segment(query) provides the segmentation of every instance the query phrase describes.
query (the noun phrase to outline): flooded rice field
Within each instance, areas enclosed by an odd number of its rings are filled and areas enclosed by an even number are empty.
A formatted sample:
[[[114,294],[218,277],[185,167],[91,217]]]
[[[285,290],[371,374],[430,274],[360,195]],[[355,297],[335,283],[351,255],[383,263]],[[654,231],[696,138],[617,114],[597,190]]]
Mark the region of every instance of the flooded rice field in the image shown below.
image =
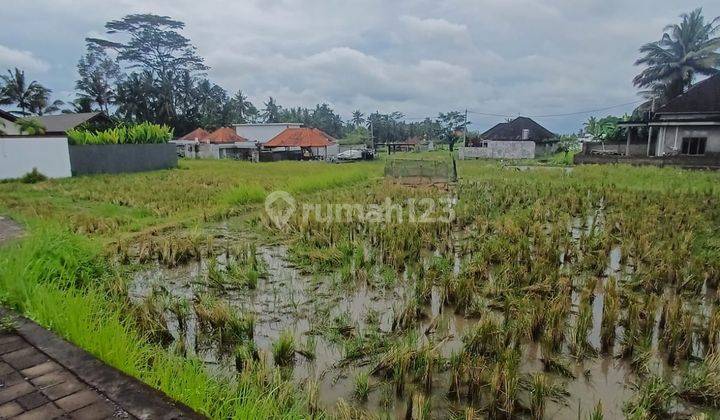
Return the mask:
[[[152,261],[136,273],[129,292],[132,300],[155,320],[158,339],[181,354],[197,356],[212,370],[229,376],[255,362],[275,366],[325,411],[347,418],[382,416],[416,418],[553,418],[688,417],[700,413],[713,414],[720,398],[720,363],[713,356],[720,324],[715,275],[706,264],[693,272],[673,256],[687,251],[687,239],[668,230],[651,239],[643,237],[645,224],[634,226],[618,218],[616,207],[633,206],[614,197],[587,197],[586,201],[560,196],[567,208],[560,213],[549,203],[527,209],[512,192],[483,204],[484,186],[470,186],[472,201],[460,199],[457,221],[451,226],[396,227],[390,234],[385,228],[308,224],[291,219],[287,243],[250,245],[229,235],[213,240],[213,251],[173,266]],[[504,207],[479,217],[478,205]]]

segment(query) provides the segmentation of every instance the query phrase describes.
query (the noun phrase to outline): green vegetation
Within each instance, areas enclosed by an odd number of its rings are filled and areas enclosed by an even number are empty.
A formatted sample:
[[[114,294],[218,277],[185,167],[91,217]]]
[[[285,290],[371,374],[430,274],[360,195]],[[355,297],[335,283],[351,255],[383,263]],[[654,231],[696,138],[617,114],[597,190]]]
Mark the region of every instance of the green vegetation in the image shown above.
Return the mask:
[[[114,144],[142,144],[165,143],[171,139],[173,135],[172,129],[165,125],[160,125],[145,122],[128,126],[122,125],[104,130],[100,131],[94,131],[82,129],[72,129],[67,132],[69,143],[75,145],[91,145]]]
[[[718,405],[718,364],[712,352],[720,343],[720,311],[713,297],[703,302],[703,289],[714,290],[720,278],[720,247],[714,235],[720,223],[718,173],[659,168],[588,166],[565,169],[538,166],[522,172],[493,162],[459,162],[454,223],[325,223],[296,213],[282,230],[270,225],[259,210],[265,194],[280,189],[292,192],[301,207],[304,203],[382,203],[391,198],[404,218],[410,215],[409,199],[447,198],[447,190],[422,186],[410,188],[378,180],[383,162],[365,162],[352,165],[288,162],[257,165],[234,162],[183,161],[179,170],[148,173],[0,184],[1,211],[28,225],[27,237],[0,250],[0,301],[41,323],[111,364],[213,418],[286,417],[349,413],[360,418],[364,409],[385,411],[395,402],[424,417],[442,417],[448,414],[436,405],[440,394],[459,412],[500,417],[574,411],[576,398],[589,401],[581,412],[600,418],[603,406],[635,416],[664,416],[684,401],[710,408]],[[632,371],[637,395],[627,400],[575,395],[594,381],[592,367],[610,360]],[[189,270],[188,295],[175,293],[167,283],[148,283],[149,292],[140,299],[130,299],[129,282],[138,269],[164,270],[172,274]],[[220,369],[206,369],[186,341],[191,323],[195,321],[197,340],[217,351]],[[318,382],[340,381],[347,394],[337,407],[319,405]],[[279,321],[309,326],[268,341],[268,325]],[[293,265],[268,259],[266,243],[281,243]],[[332,366],[325,377],[299,378],[307,362]]]

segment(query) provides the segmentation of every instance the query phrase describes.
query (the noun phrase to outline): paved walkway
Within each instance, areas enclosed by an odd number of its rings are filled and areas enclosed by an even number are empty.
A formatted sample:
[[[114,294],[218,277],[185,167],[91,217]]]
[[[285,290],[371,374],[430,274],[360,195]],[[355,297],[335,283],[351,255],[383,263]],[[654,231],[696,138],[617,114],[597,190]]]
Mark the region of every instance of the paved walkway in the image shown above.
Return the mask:
[[[60,417],[78,419],[134,418],[103,395],[89,386],[44,353],[38,350],[17,334],[2,334],[0,338],[0,418],[17,419],[50,419]]]

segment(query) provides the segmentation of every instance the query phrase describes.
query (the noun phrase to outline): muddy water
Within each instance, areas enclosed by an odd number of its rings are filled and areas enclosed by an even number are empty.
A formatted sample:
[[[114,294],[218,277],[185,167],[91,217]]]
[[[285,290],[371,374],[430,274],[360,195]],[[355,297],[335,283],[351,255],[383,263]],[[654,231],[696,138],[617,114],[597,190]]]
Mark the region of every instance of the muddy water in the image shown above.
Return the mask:
[[[287,250],[282,247],[265,247],[258,251],[267,265],[268,277],[260,280],[256,290],[227,290],[219,294],[241,313],[252,312],[256,317],[254,339],[259,348],[270,356],[272,343],[286,330],[292,331],[301,349],[312,335],[315,340],[315,358],[310,361],[298,353],[291,377],[301,385],[310,377],[318,382],[321,403],[330,409],[340,398],[353,402],[354,379],[359,371],[370,369],[373,365],[362,359],[357,363],[343,364],[343,348],[341,342],[333,342],[319,331],[321,321],[347,315],[357,332],[367,329],[366,316],[371,310],[378,314],[377,324],[382,334],[391,334],[394,307],[403,301],[403,293],[412,289],[403,285],[403,280],[390,289],[374,288],[365,284],[356,284],[349,287],[339,285],[337,276],[306,276],[287,262]],[[572,365],[578,379],[570,380],[559,377],[555,379],[566,384],[571,396],[565,405],[549,401],[547,414],[553,418],[577,418],[578,403],[586,413],[601,399],[609,416],[621,416],[621,404],[633,394],[627,384],[634,378],[626,364],[609,357],[600,357]],[[209,290],[204,281],[207,263],[200,261],[179,268],[165,269],[158,266],[138,274],[130,289],[131,298],[138,302],[148,296],[153,289],[162,289],[174,296],[192,301],[194,297]],[[434,288],[429,304],[425,309],[426,316],[417,326],[421,341],[427,339],[425,333],[431,325],[442,326],[433,331],[435,341],[445,340],[440,352],[446,357],[462,349],[461,337],[477,320],[464,318],[442,303],[439,288]],[[176,338],[185,340],[185,347],[190,354],[196,354],[213,368],[230,373],[235,368],[232,358],[201,337],[195,316],[191,312],[187,332],[183,337],[177,330],[178,321],[167,315],[168,327]],[[399,417],[404,413],[410,392],[405,392],[405,398],[397,396],[390,385],[379,384],[379,379],[370,377],[374,388],[367,402],[357,404],[372,411],[386,410]],[[449,409],[459,409],[445,397],[450,383],[449,372],[434,376],[431,399],[434,413],[445,418]],[[593,304],[593,328],[588,340],[598,348],[603,298],[601,280]],[[521,372],[533,372],[542,370],[540,349],[531,343],[525,347]],[[607,274],[614,275],[621,269],[619,250],[613,250]],[[457,257],[453,269],[459,272],[461,263]],[[225,261],[222,255],[217,262],[222,265]]]

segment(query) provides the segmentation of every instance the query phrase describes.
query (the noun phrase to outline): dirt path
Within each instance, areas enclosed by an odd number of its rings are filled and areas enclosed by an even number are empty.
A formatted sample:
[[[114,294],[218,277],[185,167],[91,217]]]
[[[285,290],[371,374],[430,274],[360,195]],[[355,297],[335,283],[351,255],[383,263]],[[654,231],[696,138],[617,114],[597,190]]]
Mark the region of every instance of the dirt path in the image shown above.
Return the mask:
[[[5,242],[18,237],[22,235],[24,231],[20,225],[8,218],[0,215],[0,246]]]

